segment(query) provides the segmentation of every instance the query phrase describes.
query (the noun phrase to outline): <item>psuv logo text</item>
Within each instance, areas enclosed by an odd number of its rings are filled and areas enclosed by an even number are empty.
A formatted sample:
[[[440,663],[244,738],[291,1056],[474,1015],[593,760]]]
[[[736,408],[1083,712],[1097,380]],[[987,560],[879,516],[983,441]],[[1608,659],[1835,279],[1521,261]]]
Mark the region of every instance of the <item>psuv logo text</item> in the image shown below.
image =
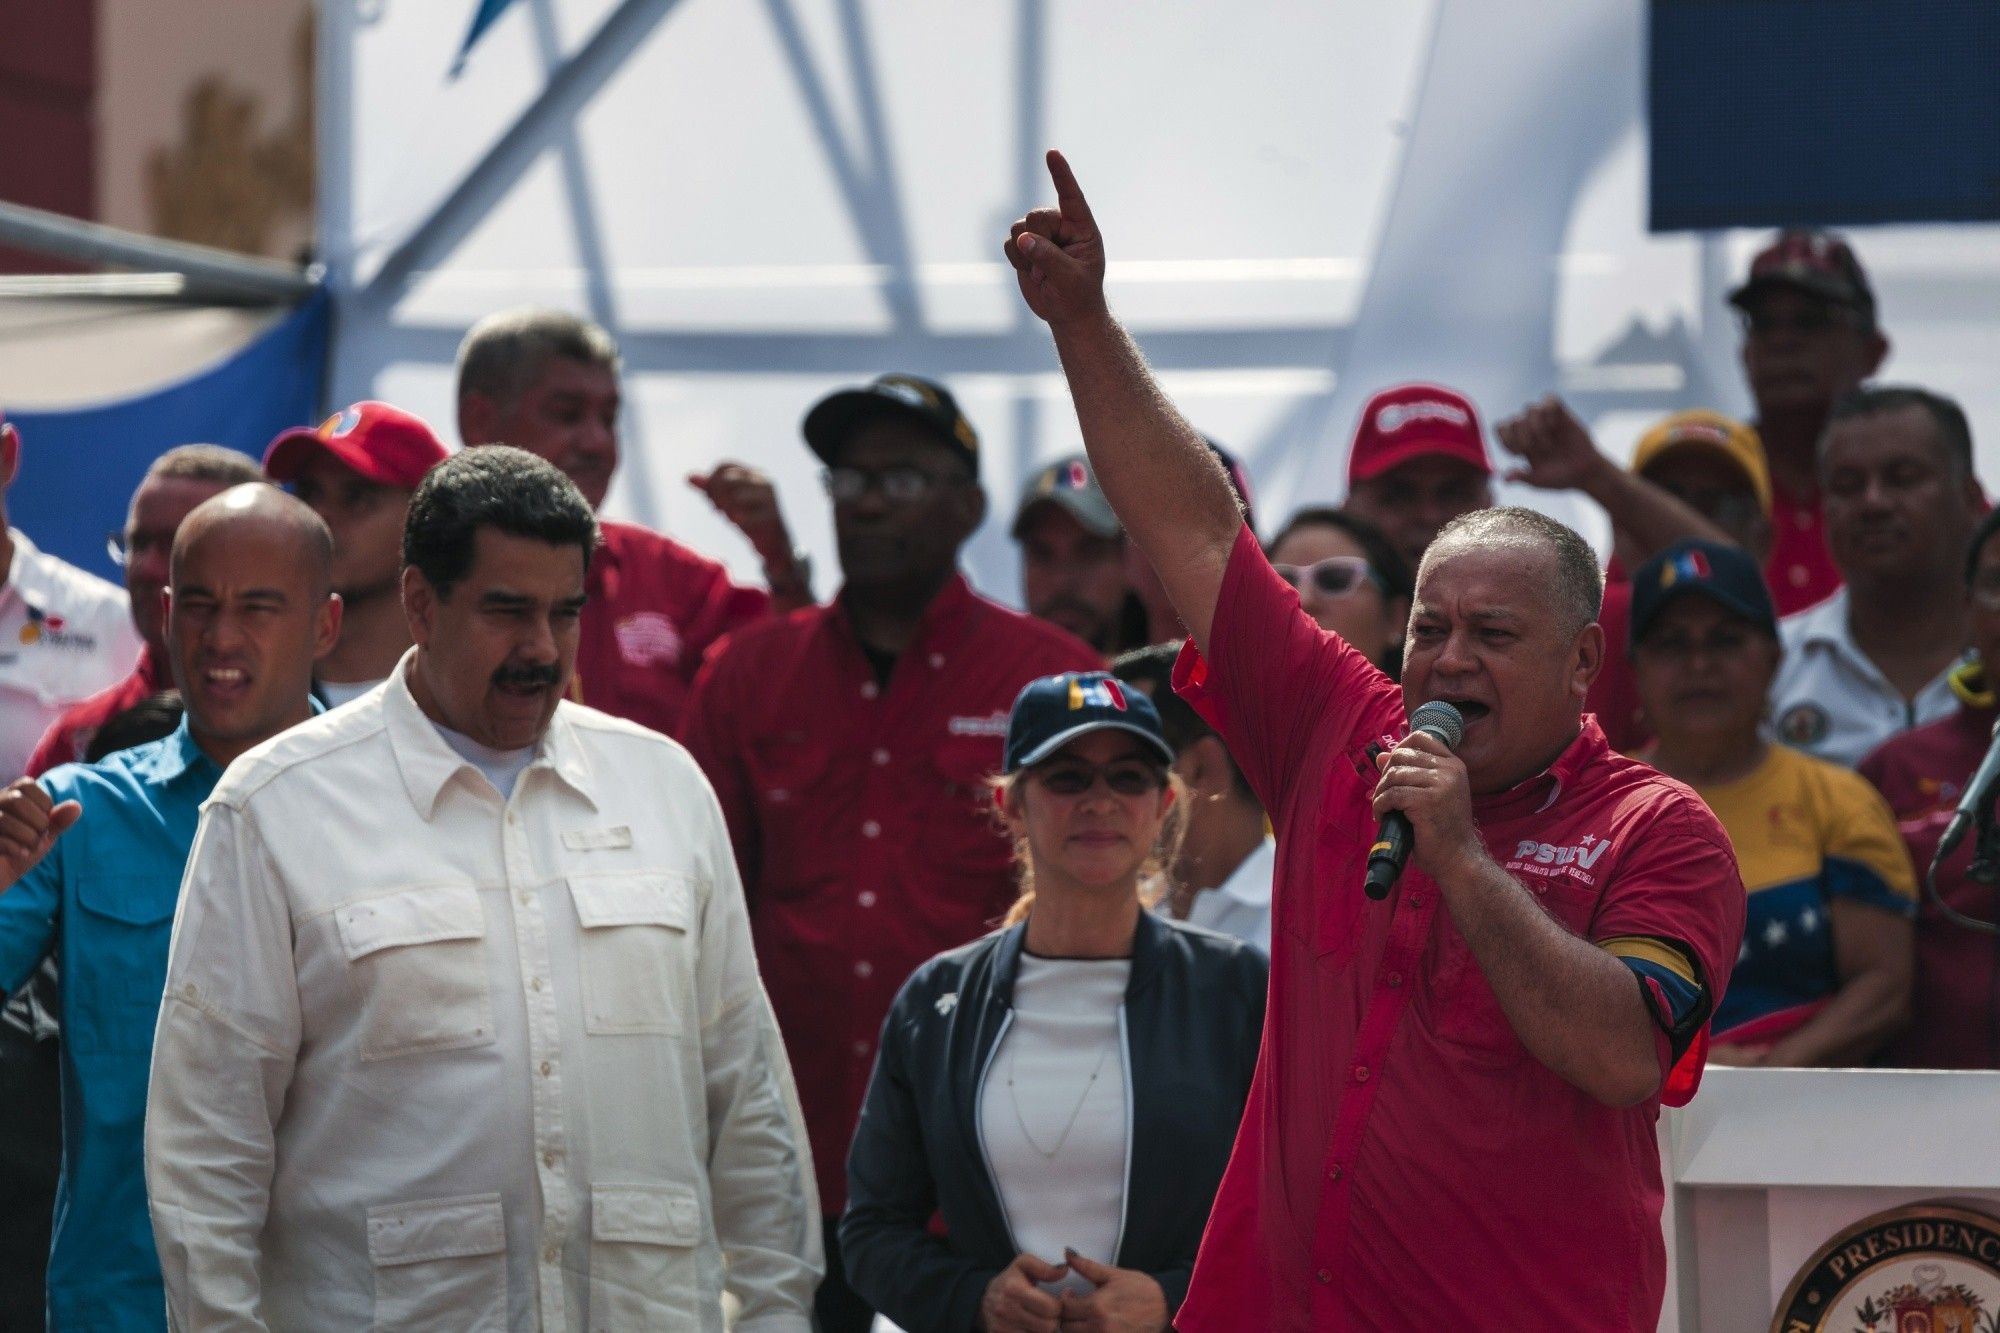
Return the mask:
[[[1592,872],[1610,844],[1592,835],[1586,835],[1575,845],[1561,846],[1530,839],[1521,839],[1506,866],[1507,870],[1545,876],[1566,875],[1590,884],[1594,878]]]

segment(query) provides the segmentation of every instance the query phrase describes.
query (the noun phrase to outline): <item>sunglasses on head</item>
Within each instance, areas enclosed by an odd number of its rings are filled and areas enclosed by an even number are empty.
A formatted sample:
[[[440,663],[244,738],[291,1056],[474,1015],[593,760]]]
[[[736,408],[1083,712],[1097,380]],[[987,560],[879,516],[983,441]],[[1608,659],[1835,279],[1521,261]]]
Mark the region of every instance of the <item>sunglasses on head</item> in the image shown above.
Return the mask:
[[[1113,793],[1123,796],[1142,796],[1166,786],[1167,778],[1163,768],[1135,760],[1123,760],[1099,767],[1068,760],[1059,760],[1031,770],[1036,780],[1046,791],[1058,796],[1079,796],[1091,790],[1101,778]]]
[[[1302,591],[1309,587],[1320,594],[1331,597],[1345,596],[1355,591],[1365,582],[1380,583],[1366,558],[1354,556],[1333,556],[1304,566],[1274,562],[1272,568],[1287,584]]]

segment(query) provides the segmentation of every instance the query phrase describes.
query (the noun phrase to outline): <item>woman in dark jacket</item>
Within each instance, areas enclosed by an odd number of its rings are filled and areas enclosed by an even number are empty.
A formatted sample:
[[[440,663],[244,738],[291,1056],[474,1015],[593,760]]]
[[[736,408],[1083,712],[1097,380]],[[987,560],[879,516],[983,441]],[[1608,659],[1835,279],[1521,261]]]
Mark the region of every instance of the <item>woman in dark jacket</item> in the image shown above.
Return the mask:
[[[1102,673],[1051,677],[1029,684],[1014,705],[998,799],[1021,861],[1024,893],[1003,930],[929,961],[906,982],[890,1013],[849,1159],[849,1201],[839,1236],[849,1284],[875,1308],[912,1333],[1047,1333],[1092,1311],[1123,1328],[1166,1330],[1184,1292],[1251,1082],[1263,1019],[1267,965],[1251,947],[1144,911],[1142,889],[1169,860],[1178,816],[1169,749],[1150,701]]]

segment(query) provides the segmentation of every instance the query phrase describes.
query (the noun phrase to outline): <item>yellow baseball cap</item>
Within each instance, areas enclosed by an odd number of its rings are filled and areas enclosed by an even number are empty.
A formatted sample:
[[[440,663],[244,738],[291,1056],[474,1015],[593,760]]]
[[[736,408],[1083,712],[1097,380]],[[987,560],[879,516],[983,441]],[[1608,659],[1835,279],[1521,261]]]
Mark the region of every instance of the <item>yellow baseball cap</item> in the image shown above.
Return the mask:
[[[1644,474],[1649,467],[1672,453],[1699,448],[1718,455],[1737,466],[1747,479],[1765,516],[1772,511],[1772,491],[1764,450],[1756,430],[1741,422],[1711,410],[1695,409],[1672,414],[1648,429],[1637,445],[1631,467],[1633,474]]]

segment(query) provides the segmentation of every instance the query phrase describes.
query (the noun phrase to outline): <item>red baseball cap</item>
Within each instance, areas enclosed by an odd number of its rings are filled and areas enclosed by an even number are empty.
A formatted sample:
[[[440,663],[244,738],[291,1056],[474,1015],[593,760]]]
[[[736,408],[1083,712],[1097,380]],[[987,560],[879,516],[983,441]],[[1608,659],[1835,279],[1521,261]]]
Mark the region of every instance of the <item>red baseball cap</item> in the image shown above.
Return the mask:
[[[264,472],[273,481],[284,485],[298,479],[315,450],[322,450],[370,482],[413,491],[429,470],[449,455],[430,427],[418,417],[379,401],[362,401],[329,418],[315,428],[300,427],[285,431],[268,446],[263,459]]]
[[[1770,287],[1794,287],[1820,299],[1858,311],[1871,325],[1876,317],[1876,299],[1866,274],[1850,245],[1835,233],[1801,229],[1785,230],[1752,260],[1747,280],[1728,295],[1731,304],[1747,309]]]
[[[1348,486],[1370,480],[1414,458],[1439,455],[1464,461],[1488,476],[1492,474],[1476,409],[1469,399],[1453,389],[1430,383],[1410,383],[1379,391],[1363,408],[1351,446],[1348,469]]]

